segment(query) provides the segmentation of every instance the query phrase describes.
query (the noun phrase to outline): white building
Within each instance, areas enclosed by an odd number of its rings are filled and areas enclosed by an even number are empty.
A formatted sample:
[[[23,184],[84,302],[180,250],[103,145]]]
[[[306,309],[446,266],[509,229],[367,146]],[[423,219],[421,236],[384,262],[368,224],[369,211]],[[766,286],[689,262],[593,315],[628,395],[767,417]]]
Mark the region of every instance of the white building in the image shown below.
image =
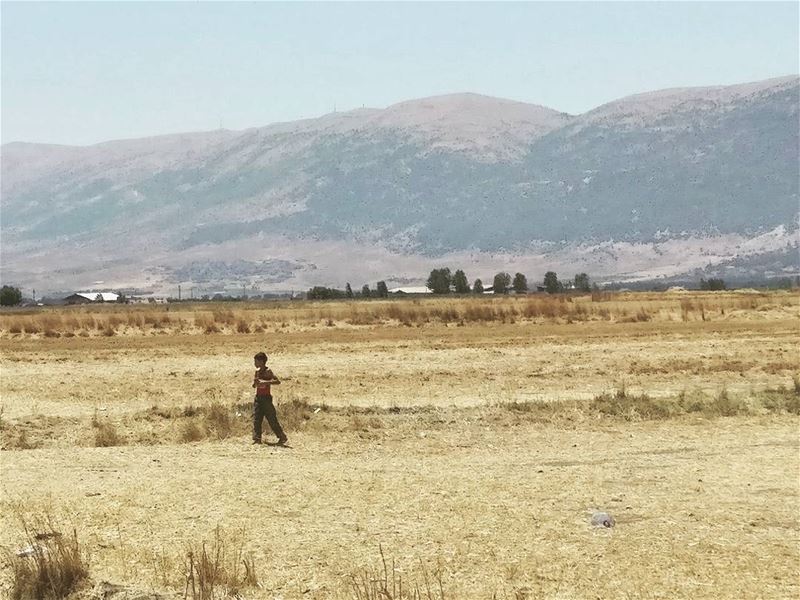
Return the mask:
[[[63,300],[68,304],[76,304],[108,302],[117,302],[119,295],[112,292],[76,292]]]
[[[424,286],[406,286],[404,287],[400,287],[389,289],[389,293],[416,294],[431,294],[432,292],[430,289]]]

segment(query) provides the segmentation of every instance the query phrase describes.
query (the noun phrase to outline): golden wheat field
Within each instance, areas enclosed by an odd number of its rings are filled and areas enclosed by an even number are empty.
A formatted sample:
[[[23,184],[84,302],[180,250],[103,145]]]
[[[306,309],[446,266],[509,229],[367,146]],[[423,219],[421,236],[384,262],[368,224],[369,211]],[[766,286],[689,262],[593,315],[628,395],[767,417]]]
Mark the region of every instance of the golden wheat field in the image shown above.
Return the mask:
[[[726,292],[722,293],[605,293],[582,297],[435,298],[356,301],[68,307],[0,312],[2,518],[2,590],[12,598],[33,597],[38,590],[74,589],[75,598],[284,598],[423,599],[496,598],[794,598],[800,596],[800,355],[800,295],[796,292]],[[274,391],[279,416],[289,436],[289,446],[250,445],[253,353],[267,351],[270,366],[283,381]],[[594,511],[607,511],[616,519],[614,528],[590,526]]]

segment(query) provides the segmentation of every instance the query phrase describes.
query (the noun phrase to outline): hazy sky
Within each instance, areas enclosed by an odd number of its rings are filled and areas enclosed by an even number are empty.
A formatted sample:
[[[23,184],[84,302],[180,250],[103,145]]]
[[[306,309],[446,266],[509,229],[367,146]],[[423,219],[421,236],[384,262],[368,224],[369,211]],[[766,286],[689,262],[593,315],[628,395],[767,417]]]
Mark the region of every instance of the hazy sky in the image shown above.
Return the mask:
[[[383,107],[402,100],[452,92],[469,91],[540,104],[575,114],[628,94],[669,87],[736,83],[798,73],[798,3],[405,3],[20,3],[3,1],[0,7],[2,22],[2,141],[29,141],[80,144],[165,133],[225,128],[236,129],[313,116],[362,106]]]

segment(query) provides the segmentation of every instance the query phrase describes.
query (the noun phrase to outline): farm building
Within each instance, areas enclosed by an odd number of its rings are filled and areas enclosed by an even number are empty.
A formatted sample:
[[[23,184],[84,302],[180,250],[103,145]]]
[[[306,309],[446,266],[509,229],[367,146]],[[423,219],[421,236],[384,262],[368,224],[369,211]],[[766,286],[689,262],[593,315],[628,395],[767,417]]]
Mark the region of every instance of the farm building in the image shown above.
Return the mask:
[[[400,287],[389,289],[389,293],[396,294],[431,294],[432,292],[430,289],[424,286],[407,286],[405,287]]]
[[[119,297],[118,294],[111,292],[78,292],[63,299],[66,304],[81,304],[107,302],[117,302]]]

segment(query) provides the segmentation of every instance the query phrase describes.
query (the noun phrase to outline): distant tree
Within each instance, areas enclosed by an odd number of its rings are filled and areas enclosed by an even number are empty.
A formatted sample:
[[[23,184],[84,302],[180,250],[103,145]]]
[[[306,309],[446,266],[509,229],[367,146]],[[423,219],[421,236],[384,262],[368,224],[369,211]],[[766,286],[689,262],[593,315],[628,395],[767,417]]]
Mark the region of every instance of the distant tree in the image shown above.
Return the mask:
[[[377,296],[381,298],[387,298],[389,293],[388,288],[385,281],[380,281],[376,283]]]
[[[352,290],[351,285],[348,281],[346,284],[345,293],[346,298],[348,298],[352,299],[354,296],[354,294]]]
[[[345,293],[342,290],[320,286],[316,286],[308,290],[306,294],[307,299],[312,300],[325,300],[345,297]]]
[[[20,289],[12,286],[4,285],[0,290],[0,305],[5,306],[12,306],[20,304],[22,300],[22,294]]]
[[[516,293],[521,294],[527,292],[528,288],[527,277],[523,274],[519,272],[515,274],[512,286]]]
[[[367,298],[369,298],[371,294],[370,288],[369,288],[368,284],[364,284],[362,287],[361,293],[362,297]]]
[[[707,280],[701,278],[700,283],[700,289],[703,290],[714,291],[725,290],[726,286],[724,280],[720,278],[710,278]]]
[[[585,273],[581,273],[574,276],[574,286],[576,290],[585,293],[587,293],[591,291],[589,276]]]
[[[462,294],[468,294],[470,291],[469,283],[465,274],[464,271],[459,269],[455,273],[452,281],[454,288],[455,293]]]
[[[545,274],[544,281],[545,292],[552,294],[560,292],[562,289],[561,283],[559,281],[555,272],[550,271]]]
[[[483,294],[484,292],[484,288],[481,279],[476,279],[473,285],[473,293],[478,294]]]
[[[511,283],[511,277],[509,273],[505,272],[501,272],[494,275],[493,286],[493,292],[496,294],[507,294]]]
[[[450,286],[452,282],[451,272],[449,268],[432,269],[426,284],[426,286],[435,294],[446,294],[450,292]]]

